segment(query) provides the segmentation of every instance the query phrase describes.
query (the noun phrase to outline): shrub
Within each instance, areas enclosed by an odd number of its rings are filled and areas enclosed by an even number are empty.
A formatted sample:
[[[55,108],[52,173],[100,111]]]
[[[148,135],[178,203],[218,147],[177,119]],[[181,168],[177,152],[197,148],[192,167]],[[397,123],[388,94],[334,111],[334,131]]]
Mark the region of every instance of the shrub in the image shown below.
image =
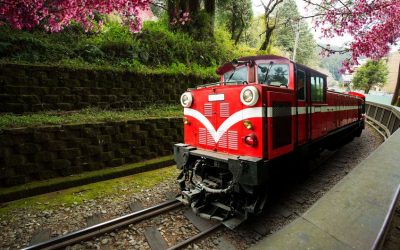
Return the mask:
[[[6,26],[0,26],[0,59],[4,61],[52,64],[65,64],[72,66],[90,65],[104,67],[119,67],[123,69],[146,70],[157,68],[164,70],[170,67],[172,72],[177,71],[199,70],[208,74],[213,74],[210,69],[227,61],[243,56],[260,53],[255,49],[244,46],[235,46],[230,39],[230,34],[222,28],[216,28],[213,39],[196,41],[184,32],[173,32],[168,29],[165,19],[155,22],[145,22],[141,33],[133,34],[124,26],[118,23],[118,19],[109,18],[100,33],[87,34],[77,25],[73,25],[61,32],[49,34],[42,31],[34,31],[30,32],[18,30],[13,30]]]

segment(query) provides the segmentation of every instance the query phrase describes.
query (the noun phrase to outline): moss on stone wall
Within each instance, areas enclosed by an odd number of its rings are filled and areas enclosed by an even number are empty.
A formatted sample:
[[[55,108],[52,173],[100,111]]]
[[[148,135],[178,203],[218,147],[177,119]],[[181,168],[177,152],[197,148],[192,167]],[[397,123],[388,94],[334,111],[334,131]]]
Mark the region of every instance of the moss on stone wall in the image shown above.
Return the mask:
[[[145,73],[105,69],[89,69],[47,66],[9,64],[0,64],[0,112],[22,113],[27,112],[34,112],[46,110],[76,110],[91,106],[109,109],[119,109],[123,108],[140,109],[149,105],[160,104],[178,104],[180,95],[188,88],[204,83],[216,81],[216,78],[187,74]]]
[[[30,128],[5,129],[0,132],[0,186],[11,186],[26,183],[30,181],[47,179],[60,176],[67,176],[85,171],[97,170],[109,167],[119,166],[125,163],[132,163],[172,154],[172,144],[182,141],[182,121],[178,118],[164,118],[101,123],[53,126]]]

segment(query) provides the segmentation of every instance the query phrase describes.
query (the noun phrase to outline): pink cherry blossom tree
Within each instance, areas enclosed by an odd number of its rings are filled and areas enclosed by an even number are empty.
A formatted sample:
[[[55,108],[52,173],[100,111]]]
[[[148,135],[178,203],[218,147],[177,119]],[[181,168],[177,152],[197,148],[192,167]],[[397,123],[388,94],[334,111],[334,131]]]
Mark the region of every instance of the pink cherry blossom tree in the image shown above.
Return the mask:
[[[343,62],[343,66],[348,69],[353,65],[359,64],[357,59],[363,56],[377,60],[386,55],[390,49],[390,45],[396,44],[400,38],[400,0],[324,0],[320,1],[316,0],[302,0],[308,3],[308,6],[314,6],[319,11],[314,15],[316,27],[321,29],[324,36],[328,38],[336,36],[342,36],[347,33],[351,35],[354,39],[348,45],[347,50],[351,52],[352,57]],[[325,47],[325,52],[331,53],[338,52]]]
[[[74,22],[79,23],[84,27],[86,31],[92,30],[102,25],[101,20],[95,23],[95,14],[109,14],[114,13],[118,14],[129,27],[132,32],[136,32],[140,30],[142,25],[142,21],[138,16],[139,12],[148,8],[150,0],[0,0],[0,24],[7,24],[16,29],[23,29],[30,30],[36,27],[42,27],[48,31],[53,32],[57,32]]]

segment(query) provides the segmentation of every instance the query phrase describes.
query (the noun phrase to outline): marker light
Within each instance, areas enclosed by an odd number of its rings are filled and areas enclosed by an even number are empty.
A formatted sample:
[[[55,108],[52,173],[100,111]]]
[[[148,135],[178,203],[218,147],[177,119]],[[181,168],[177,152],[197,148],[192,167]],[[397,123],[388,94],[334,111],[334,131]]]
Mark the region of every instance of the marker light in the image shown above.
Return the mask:
[[[183,119],[183,122],[185,125],[189,125],[190,124],[187,118],[185,116]]]
[[[245,137],[244,140],[245,143],[250,146],[254,146],[252,147],[256,146],[257,142],[257,139],[255,135],[249,135]]]
[[[193,97],[191,93],[190,92],[186,92],[182,94],[180,99],[182,106],[186,108],[191,106],[191,105],[193,101]]]
[[[255,105],[257,103],[259,96],[259,94],[257,88],[253,86],[248,86],[244,88],[243,88],[240,94],[240,97],[241,101],[244,105],[251,106]]]
[[[244,120],[243,123],[244,127],[250,130],[253,130],[253,124],[248,120]]]

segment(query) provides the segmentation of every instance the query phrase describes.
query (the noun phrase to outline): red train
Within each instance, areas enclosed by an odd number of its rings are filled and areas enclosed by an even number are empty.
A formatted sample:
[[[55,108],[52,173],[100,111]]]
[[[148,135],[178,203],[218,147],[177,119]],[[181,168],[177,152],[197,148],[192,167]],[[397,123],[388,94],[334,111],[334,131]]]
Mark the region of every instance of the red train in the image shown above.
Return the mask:
[[[221,66],[217,71],[220,76],[220,82],[198,86],[183,93],[180,100],[184,110],[184,143],[174,145],[174,151],[177,167],[182,170],[178,178],[181,194],[178,199],[191,206],[196,213],[203,217],[223,221],[228,227],[234,227],[247,218],[250,213],[257,213],[262,210],[266,200],[265,188],[267,184],[269,164],[278,158],[290,154],[317,153],[323,149],[333,149],[361,134],[364,127],[364,108],[365,99],[362,95],[355,93],[344,94],[327,90],[327,82],[326,75],[282,57],[269,55],[263,56],[244,57]]]

